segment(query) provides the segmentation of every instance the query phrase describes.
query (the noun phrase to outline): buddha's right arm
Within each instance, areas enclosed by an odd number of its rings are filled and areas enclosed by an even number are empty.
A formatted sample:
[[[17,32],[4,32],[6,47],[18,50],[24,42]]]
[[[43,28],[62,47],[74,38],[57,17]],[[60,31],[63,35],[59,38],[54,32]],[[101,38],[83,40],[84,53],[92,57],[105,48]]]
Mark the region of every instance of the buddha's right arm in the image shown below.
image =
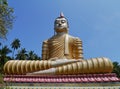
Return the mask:
[[[49,56],[48,53],[49,55],[48,43],[47,41],[44,41],[42,45],[42,60],[46,60],[50,57],[47,56]]]

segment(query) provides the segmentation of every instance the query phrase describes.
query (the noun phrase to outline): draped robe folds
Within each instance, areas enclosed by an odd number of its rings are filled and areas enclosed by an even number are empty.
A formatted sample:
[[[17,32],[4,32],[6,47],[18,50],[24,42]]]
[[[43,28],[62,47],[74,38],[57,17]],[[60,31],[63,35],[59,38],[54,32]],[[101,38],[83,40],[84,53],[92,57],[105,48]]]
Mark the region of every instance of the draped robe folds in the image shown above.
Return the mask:
[[[83,59],[83,55],[82,42],[81,40],[75,37],[73,37],[67,34],[64,34],[60,36],[58,35],[56,35],[52,37],[46,41],[43,42],[43,47],[42,54],[43,52],[42,56],[43,58],[41,59],[45,60],[49,60],[51,58],[66,59]]]

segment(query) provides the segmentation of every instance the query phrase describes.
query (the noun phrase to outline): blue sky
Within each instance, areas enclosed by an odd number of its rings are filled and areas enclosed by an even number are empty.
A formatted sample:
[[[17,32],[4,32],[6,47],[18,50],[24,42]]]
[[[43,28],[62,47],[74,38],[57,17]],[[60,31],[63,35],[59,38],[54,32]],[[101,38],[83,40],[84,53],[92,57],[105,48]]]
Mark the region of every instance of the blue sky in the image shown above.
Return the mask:
[[[112,61],[116,61],[120,62],[120,0],[9,0],[9,5],[14,8],[16,19],[14,23],[13,29],[9,32],[7,36],[8,40],[3,42],[9,46],[14,39],[16,38],[20,39],[21,43],[21,48],[26,48],[27,51],[32,50],[40,56],[41,56],[41,52],[42,42],[50,37],[54,34],[54,21],[56,17],[58,17],[60,12],[62,11],[69,22],[69,33],[70,35],[79,37],[83,42],[83,46],[84,58],[86,59],[98,57],[107,57],[111,59]]]

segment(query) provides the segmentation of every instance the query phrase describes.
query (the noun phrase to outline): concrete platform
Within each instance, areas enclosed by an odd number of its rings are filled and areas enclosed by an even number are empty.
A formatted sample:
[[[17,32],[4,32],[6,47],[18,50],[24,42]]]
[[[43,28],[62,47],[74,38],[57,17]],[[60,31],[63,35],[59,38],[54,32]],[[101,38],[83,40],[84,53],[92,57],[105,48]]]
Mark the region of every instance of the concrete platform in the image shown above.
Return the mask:
[[[23,87],[25,86],[20,87],[22,86],[18,87],[20,86],[13,86],[8,88],[13,89],[120,89],[120,87],[119,86],[113,87],[109,86],[105,87],[47,87],[35,86],[36,87],[27,86]],[[5,89],[6,89],[6,88],[5,87]]]
[[[5,87],[1,89],[120,89],[120,79],[115,75],[117,74],[111,73],[113,74],[109,73],[111,74],[91,74],[75,75],[40,75],[36,76],[20,75],[5,75],[4,78],[4,85]]]
[[[5,75],[4,78],[4,82],[10,82],[15,83],[13,82],[18,83],[97,83],[106,82],[104,83],[111,82],[120,82],[120,79],[116,76],[117,75],[113,73],[110,73],[106,74],[88,74],[72,75],[34,75],[36,76],[30,75]]]
[[[11,89],[11,88],[14,89],[120,89],[120,82],[113,82],[115,83],[109,82],[111,83],[11,83],[7,84],[6,82],[6,87],[3,88],[6,89],[8,87]]]

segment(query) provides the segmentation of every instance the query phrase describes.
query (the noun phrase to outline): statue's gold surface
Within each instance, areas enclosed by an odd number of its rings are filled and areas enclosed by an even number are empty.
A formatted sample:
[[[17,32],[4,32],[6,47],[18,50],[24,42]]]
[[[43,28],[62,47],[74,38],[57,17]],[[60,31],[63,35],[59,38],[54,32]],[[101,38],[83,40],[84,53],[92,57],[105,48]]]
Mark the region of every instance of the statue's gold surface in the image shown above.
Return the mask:
[[[62,63],[65,65],[60,64],[62,65],[56,65],[56,68],[54,67],[55,65],[54,61],[28,61],[24,60],[18,61],[19,60],[13,61],[9,61],[5,64],[4,69],[5,73],[8,74],[23,74],[30,73],[38,71],[47,70],[45,69],[55,68],[55,71],[51,74],[81,74],[86,73],[84,74],[93,73],[103,73],[112,72],[112,65],[111,61],[106,58],[96,58],[92,59],[86,60],[82,62],[78,61],[70,62],[68,64]],[[44,74],[44,72],[39,73],[42,74]],[[48,72],[45,72],[49,74],[49,70]]]
[[[82,41],[79,39],[71,36],[67,34],[59,34],[61,35],[56,35],[51,38],[48,40],[44,42],[43,43],[42,58],[44,60],[48,60],[52,58],[56,58],[57,57],[59,59],[83,59],[82,46]]]
[[[84,60],[83,55],[82,42],[79,38],[71,36],[68,33],[68,23],[67,21],[61,13],[61,16],[56,19],[55,22],[54,29],[56,33],[56,34],[49,39],[43,42],[42,49],[42,60],[40,61],[19,60],[12,60],[7,62],[4,66],[4,72],[7,74],[34,74],[32,75],[41,74],[80,74],[97,73],[107,73],[112,72],[113,66],[111,61],[107,58],[94,58],[86,60]]]

